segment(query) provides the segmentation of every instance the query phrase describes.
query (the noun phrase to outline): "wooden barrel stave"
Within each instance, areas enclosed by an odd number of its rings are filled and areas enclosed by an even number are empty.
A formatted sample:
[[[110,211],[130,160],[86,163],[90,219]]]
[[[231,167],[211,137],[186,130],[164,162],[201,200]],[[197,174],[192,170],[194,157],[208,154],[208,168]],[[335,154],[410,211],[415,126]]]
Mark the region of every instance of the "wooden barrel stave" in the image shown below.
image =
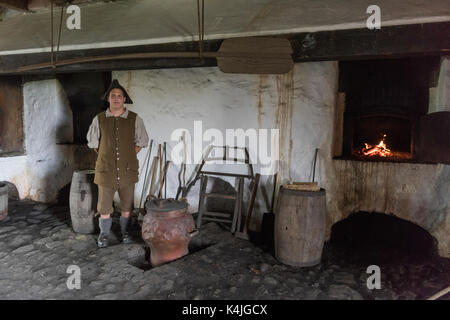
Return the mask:
[[[5,219],[7,217],[8,211],[8,186],[4,183],[0,183],[0,221]]]
[[[98,196],[98,191],[97,187],[94,183],[94,170],[75,170],[73,176],[70,190],[69,203],[73,230],[78,233],[87,234],[91,234],[95,232],[95,226],[94,219]]]
[[[326,202],[325,199],[325,190],[321,190],[317,192],[311,191],[290,190],[282,188],[280,190],[275,217],[275,256],[281,262],[288,265],[303,267],[312,266],[320,264],[325,237]]]

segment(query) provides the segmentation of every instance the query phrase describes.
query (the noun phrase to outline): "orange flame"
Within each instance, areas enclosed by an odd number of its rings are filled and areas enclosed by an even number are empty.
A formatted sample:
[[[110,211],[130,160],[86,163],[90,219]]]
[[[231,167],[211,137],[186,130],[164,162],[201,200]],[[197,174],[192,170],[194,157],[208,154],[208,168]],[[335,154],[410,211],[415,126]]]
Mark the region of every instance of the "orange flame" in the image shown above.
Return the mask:
[[[365,143],[365,148],[362,148],[361,152],[362,150],[363,155],[368,156],[375,156],[388,157],[392,155],[392,153],[390,149],[388,149],[384,141],[386,136],[384,133],[382,140],[375,146],[373,146],[367,143]]]

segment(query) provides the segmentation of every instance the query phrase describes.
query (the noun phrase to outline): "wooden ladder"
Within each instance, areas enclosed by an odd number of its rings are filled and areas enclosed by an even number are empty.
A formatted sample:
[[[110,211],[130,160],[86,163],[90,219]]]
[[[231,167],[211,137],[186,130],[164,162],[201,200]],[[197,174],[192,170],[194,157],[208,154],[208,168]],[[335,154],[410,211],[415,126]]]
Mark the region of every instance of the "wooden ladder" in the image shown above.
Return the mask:
[[[237,195],[228,195],[217,193],[206,193],[206,191],[208,180],[208,175],[202,175],[201,180],[199,202],[199,209],[197,219],[197,227],[199,230],[203,221],[213,221],[223,223],[231,224],[230,230],[233,234],[236,230],[236,227],[241,225],[241,218],[243,198],[243,193],[244,177],[238,177],[238,182]],[[235,200],[234,212],[232,214],[220,212],[214,212],[206,211],[206,198],[218,198],[222,199]]]
[[[234,233],[240,229],[243,204],[244,180],[246,178],[253,179],[253,167],[249,160],[248,150],[246,148],[236,147],[223,146],[210,148],[204,158],[197,172],[195,179],[200,179],[200,189],[198,210],[198,214],[196,224],[199,230],[203,221],[212,221],[229,224],[231,233]],[[233,162],[243,162],[247,164],[249,168],[249,174],[237,174],[224,172],[204,171],[203,168],[205,162],[211,160],[233,160]],[[237,191],[236,195],[227,195],[219,193],[206,193],[209,176],[225,176],[237,178]],[[206,210],[206,198],[217,198],[222,199],[235,200],[234,210],[232,214],[220,212],[211,212]],[[230,158],[228,157],[230,148],[237,149],[243,149],[245,153],[245,159]],[[224,154],[223,158],[210,158],[209,155],[214,148],[224,148]]]

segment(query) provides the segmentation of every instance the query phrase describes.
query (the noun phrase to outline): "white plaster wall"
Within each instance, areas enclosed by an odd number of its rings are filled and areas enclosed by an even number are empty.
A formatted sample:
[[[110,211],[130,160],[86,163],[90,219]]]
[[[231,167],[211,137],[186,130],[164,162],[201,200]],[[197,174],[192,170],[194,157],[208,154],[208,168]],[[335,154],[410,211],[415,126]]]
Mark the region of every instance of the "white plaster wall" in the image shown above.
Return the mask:
[[[194,121],[202,121],[203,132],[211,128],[215,128],[222,132],[225,138],[226,129],[279,129],[280,166],[279,183],[298,181],[310,181],[315,148],[328,148],[333,122],[332,118],[337,84],[337,62],[321,62],[296,64],[292,72],[285,75],[251,75],[222,73],[218,68],[172,69],[113,72],[113,78],[117,78],[132,97],[134,104],[129,106],[130,110],[136,111],[143,119],[150,137],[155,142],[152,155],[156,155],[157,144],[167,141],[168,160],[172,149],[180,142],[171,140],[171,133],[178,128],[186,128],[194,137]],[[272,188],[272,176],[262,176],[261,185],[266,188],[269,202],[265,201],[262,192],[258,193],[254,211],[255,220],[253,228],[258,229],[262,213],[269,211]],[[167,197],[175,197],[179,185],[178,177],[181,167],[172,165],[168,170]],[[148,150],[144,148],[138,156],[142,175],[136,187],[136,205],[138,205],[143,186],[144,159]],[[188,196],[192,211],[196,211],[198,202],[198,182]],[[213,166],[217,170],[243,172],[242,164],[233,170],[229,167]],[[187,165],[187,180],[195,171],[196,165]],[[316,177],[316,182],[321,180],[320,169],[318,165]],[[250,189],[247,182],[245,197],[248,201]],[[234,180],[230,178],[225,179],[234,187]],[[255,172],[261,172],[261,168],[256,165]],[[209,144],[205,140],[203,148]],[[147,186],[145,194],[149,191]]]
[[[429,113],[445,111],[450,111],[450,56],[446,56],[441,58],[441,63],[440,67],[437,87],[433,88],[430,88],[430,92]]]
[[[26,190],[28,190],[28,179],[26,179],[25,173],[27,169],[27,156],[15,156],[13,157],[0,157],[0,181],[7,181],[13,183],[16,187],[19,193],[19,197],[23,199],[26,195]]]
[[[319,148],[315,180],[327,191],[327,238],[329,237],[332,224],[359,210],[383,212],[414,222],[427,230],[439,241],[439,253],[443,256],[450,256],[448,234],[449,228],[450,204],[448,176],[449,166],[381,163],[379,164],[337,160],[332,160],[332,148],[334,117],[337,93],[338,68],[336,62],[296,63],[293,71],[285,75],[258,75],[226,74],[214,68],[147,70],[113,72],[113,78],[118,78],[136,103],[128,107],[143,118],[150,137],[155,140],[152,156],[156,155],[156,145],[167,140],[169,160],[171,151],[178,142],[170,140],[172,132],[179,128],[186,128],[194,136],[194,121],[202,121],[203,131],[214,127],[224,134],[226,129],[272,128],[279,129],[280,165],[279,184],[296,181],[311,181],[313,160],[315,148]],[[268,204],[260,188],[255,207],[252,229],[259,230],[262,212],[268,212]],[[175,197],[180,167],[171,166],[168,172],[168,197]],[[193,211],[197,210],[198,182],[187,197]],[[270,200],[272,189],[271,177],[262,176],[261,184]],[[141,172],[145,172],[144,159],[148,150],[144,149],[139,155]],[[136,205],[141,196],[143,176],[136,186]],[[195,169],[195,164],[187,167],[187,178]],[[249,197],[249,186],[246,185],[246,203]],[[261,168],[256,166],[255,171],[259,173]],[[233,185],[235,181],[224,179]],[[147,185],[144,195],[148,193]]]
[[[450,111],[450,56],[442,57],[438,85],[438,92],[437,107],[437,111]]]
[[[113,76],[125,87],[135,103],[128,107],[143,118],[150,137],[154,142],[152,156],[156,155],[158,143],[167,142],[167,153],[170,160],[172,150],[180,141],[171,141],[171,135],[174,130],[185,127],[194,136],[194,121],[202,121],[203,133],[208,129],[215,128],[224,134],[226,129],[278,129],[280,154],[279,184],[296,181],[310,181],[315,148],[319,148],[315,180],[327,191],[327,236],[329,237],[332,224],[359,210],[382,212],[395,215],[413,222],[428,230],[438,241],[440,255],[450,257],[450,247],[448,235],[450,230],[450,165],[438,165],[378,163],[332,160],[332,139],[337,90],[338,71],[336,62],[296,63],[291,73],[284,75],[258,75],[224,74],[217,68],[166,69],[113,72]],[[57,145],[55,141],[60,141],[58,132],[69,132],[71,114],[64,92],[56,79],[26,83],[24,87],[24,119],[26,156],[6,158],[0,158],[0,179],[16,183],[21,198],[28,197],[35,200],[46,202],[55,201],[58,190],[71,181],[75,150],[66,145]],[[262,215],[269,210],[272,187],[271,176],[263,176],[254,211],[253,230],[258,230]],[[171,165],[168,172],[167,197],[175,197],[179,182],[180,166]],[[139,205],[144,178],[145,166],[144,162],[148,149],[143,149],[139,154],[141,178],[135,189],[135,207]],[[198,199],[198,182],[187,196],[192,211],[196,211]],[[195,171],[195,163],[187,166],[187,180]],[[246,183],[245,202],[249,197],[249,187]],[[62,140],[71,139],[70,135],[63,134]],[[234,186],[233,179],[225,179],[230,185]],[[261,167],[255,166],[255,172],[261,172]],[[203,148],[209,144],[205,140]],[[147,184],[145,196],[149,188]]]
[[[71,181],[73,152],[69,145],[59,145],[55,144],[73,142],[73,126],[72,113],[66,96],[62,87],[56,79],[30,82],[25,83],[23,88],[24,118],[25,156],[0,158],[0,180],[9,181],[15,185],[21,198],[28,198],[43,202],[52,202],[56,200],[58,191]]]
[[[23,88],[24,104],[24,124],[26,159],[26,168],[22,174],[22,179],[28,181],[26,189],[19,190],[21,197],[27,197],[37,201],[48,202],[55,201],[59,190],[72,180],[72,163],[73,153],[69,147],[55,144],[59,142],[72,142],[72,115],[67,98],[61,85],[55,78],[51,80],[37,81],[25,83]]]

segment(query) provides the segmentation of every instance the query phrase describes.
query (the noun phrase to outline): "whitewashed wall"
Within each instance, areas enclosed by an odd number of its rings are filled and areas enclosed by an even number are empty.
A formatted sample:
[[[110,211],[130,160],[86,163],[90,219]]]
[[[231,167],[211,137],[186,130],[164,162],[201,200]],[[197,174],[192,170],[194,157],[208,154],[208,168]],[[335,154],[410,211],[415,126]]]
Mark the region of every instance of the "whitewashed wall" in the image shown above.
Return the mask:
[[[246,75],[222,73],[218,68],[167,69],[113,72],[113,76],[125,87],[135,103],[127,106],[143,118],[150,137],[154,142],[152,156],[156,155],[157,144],[166,141],[169,161],[172,149],[180,142],[170,140],[174,130],[184,128],[194,134],[194,121],[202,121],[203,133],[208,129],[215,128],[224,134],[226,129],[278,129],[280,136],[279,146],[281,159],[278,183],[311,180],[313,159],[315,148],[320,148],[315,179],[327,192],[327,238],[334,223],[359,210],[385,212],[413,222],[429,231],[438,241],[440,255],[450,258],[450,184],[449,179],[450,165],[438,165],[378,163],[332,160],[332,144],[337,91],[338,69],[337,62],[297,63],[291,73],[284,75]],[[18,157],[0,158],[0,180],[12,181],[18,189],[21,198],[27,197],[38,201],[51,202],[55,200],[58,190],[70,182],[73,170],[80,155],[88,152],[55,143],[70,140],[71,113],[64,92],[56,79],[26,83],[24,87],[24,119],[26,155]],[[272,188],[272,181],[263,175],[255,207],[252,229],[258,231],[263,213],[269,211]],[[172,165],[168,172],[167,197],[175,197],[179,182],[180,166]],[[144,149],[138,154],[141,176],[135,192],[135,206],[139,206],[145,173],[145,159],[148,149]],[[187,196],[192,212],[196,210],[198,199],[198,182]],[[195,164],[187,167],[187,180],[195,170]],[[226,179],[228,189],[234,186],[234,180]],[[249,186],[246,185],[245,201],[249,199]],[[148,194],[148,183],[143,194]],[[260,172],[261,168],[256,166],[255,171]]]
[[[440,67],[438,80],[437,87],[433,88],[430,88],[430,92],[429,113],[435,112],[446,111],[450,111],[450,56],[446,56],[441,58],[441,63]]]
[[[286,75],[252,75],[224,74],[216,68],[178,69],[114,72],[112,77],[119,79],[136,103],[129,107],[143,118],[150,136],[157,143],[168,142],[168,155],[177,142],[171,140],[171,133],[178,128],[185,128],[193,134],[194,121],[202,121],[203,131],[215,127],[224,134],[226,129],[275,128],[280,130],[280,162],[279,183],[298,181],[311,181],[314,150],[319,147],[319,153],[315,179],[327,191],[327,239],[334,223],[357,211],[374,211],[392,214],[417,224],[430,232],[438,241],[439,253],[443,256],[450,256],[449,230],[450,204],[449,190],[450,183],[446,181],[450,166],[438,165],[375,163],[336,160],[332,160],[332,146],[337,89],[338,70],[336,62],[297,63],[293,71]],[[268,204],[261,190],[257,197],[252,228],[258,230],[263,212],[268,212]],[[179,184],[178,179],[179,167],[173,166],[168,171],[168,197],[174,197]],[[196,211],[198,199],[198,183],[191,191],[188,198],[192,211]],[[266,189],[267,198],[271,199],[272,181],[262,177],[261,185]],[[142,170],[147,150],[143,149],[139,155]],[[137,197],[139,201],[143,178],[136,186]],[[246,184],[246,202],[249,197],[249,188]],[[188,174],[194,171],[195,166],[188,167]],[[154,147],[152,155],[157,154]]]
[[[279,129],[280,141],[280,183],[291,181],[310,181],[315,148],[329,148],[333,119],[333,111],[337,87],[337,62],[297,63],[291,73],[284,75],[250,75],[222,73],[218,68],[172,69],[119,72],[113,72],[113,78],[117,78],[127,90],[135,103],[128,107],[143,118],[150,137],[155,142],[152,155],[156,155],[156,144],[166,141],[168,158],[172,150],[179,141],[171,141],[172,132],[179,128],[186,128],[194,137],[194,121],[201,121],[204,133],[207,129],[215,128],[221,131],[225,137],[227,129]],[[258,193],[255,211],[254,228],[258,229],[263,212],[268,212],[272,190],[272,181],[263,175],[261,185],[266,188],[269,202],[265,201],[261,192]],[[175,197],[178,186],[179,166],[171,166],[168,172],[168,197]],[[198,199],[198,182],[190,193],[188,198],[192,211],[196,210]],[[140,164],[142,173],[147,150],[143,149],[139,154]],[[137,201],[142,190],[143,175],[136,187]],[[187,169],[187,179],[195,170],[195,165],[189,165]],[[250,188],[246,183],[246,198],[248,200]],[[318,167],[316,181],[321,181],[320,172]],[[244,172],[240,165],[234,172]],[[255,165],[255,172],[262,172],[259,167]],[[234,180],[224,179],[234,186]],[[220,166],[214,166],[218,170],[225,170]],[[228,165],[226,171],[234,171]],[[206,140],[203,147],[209,144]]]
[[[59,190],[71,181],[73,152],[68,145],[57,145],[57,143],[73,142],[73,126],[72,113],[64,91],[57,79],[49,80],[28,82],[23,86],[24,116],[25,156],[0,158],[0,179],[14,183],[18,190],[20,198],[29,198],[37,201],[48,202],[55,202]]]

